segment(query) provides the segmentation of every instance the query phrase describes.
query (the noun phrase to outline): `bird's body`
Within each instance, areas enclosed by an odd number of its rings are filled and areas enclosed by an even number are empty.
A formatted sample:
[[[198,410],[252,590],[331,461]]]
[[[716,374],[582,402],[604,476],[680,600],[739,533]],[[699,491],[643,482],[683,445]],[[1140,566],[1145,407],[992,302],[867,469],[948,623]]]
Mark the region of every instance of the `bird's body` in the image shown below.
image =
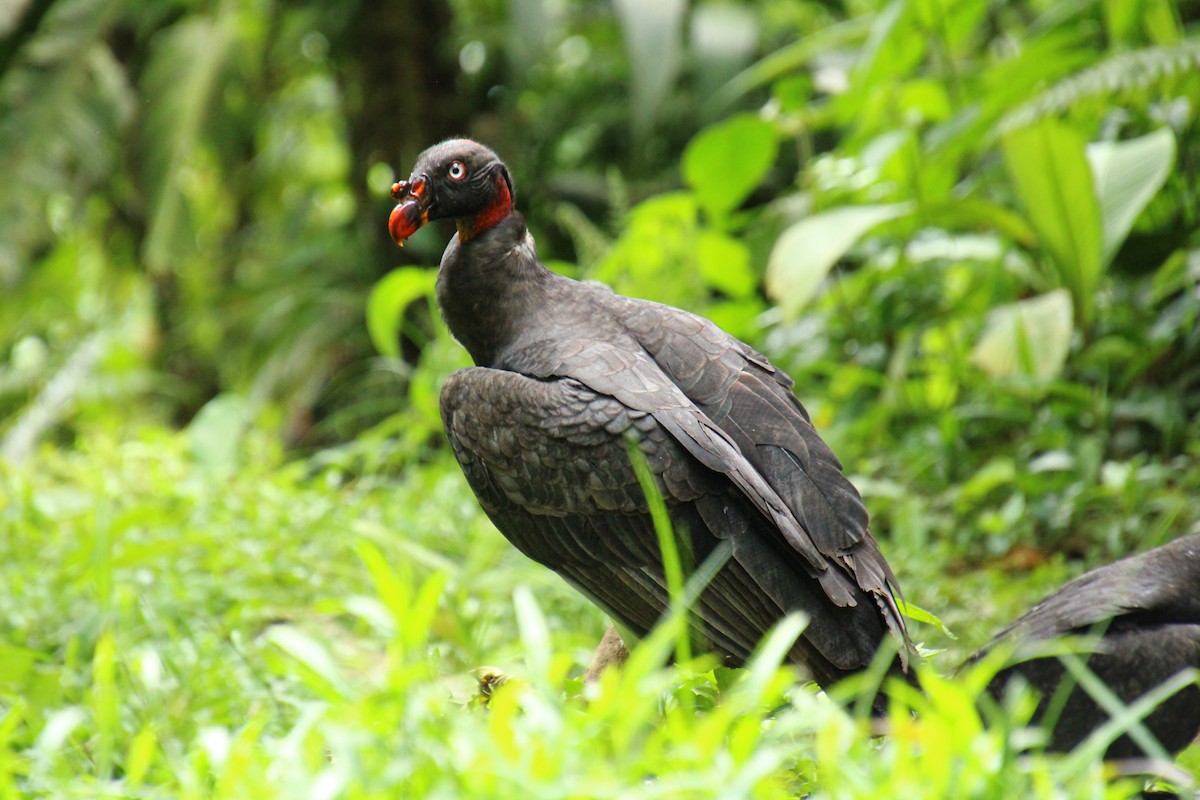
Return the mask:
[[[1058,657],[1035,657],[1020,661],[1026,653],[1061,637],[1096,637],[1091,654],[1080,657],[1088,667],[1126,706],[1187,668],[1200,669],[1200,535],[1191,535],[1151,551],[1090,571],[1063,586],[1005,629],[971,658],[977,660],[997,647],[1014,648],[1017,662],[1001,671],[988,687],[993,696],[1000,697],[1013,677],[1020,675],[1042,696],[1035,718],[1042,719],[1054,702],[1055,694],[1071,681]],[[1200,685],[1192,683],[1164,702],[1144,720],[1147,727],[1169,753],[1181,750],[1200,734]],[[1083,688],[1065,686],[1070,693],[1052,725],[1049,749],[1070,751],[1110,717]],[[1122,735],[1108,750],[1108,758],[1136,758],[1146,754],[1129,735]]]
[[[669,597],[652,516],[630,459],[630,442],[641,451],[657,481],[675,529],[697,565],[724,540],[732,544],[732,555],[700,595],[695,612],[707,647],[735,666],[744,662],[764,633],[789,611],[802,611],[810,623],[790,653],[822,686],[867,667],[890,631],[901,644],[899,665],[907,654],[907,639],[894,596],[895,579],[867,526],[866,508],[790,389],[792,381],[757,352],[699,316],[669,306],[620,296],[597,284],[573,281],[542,266],[522,217],[511,207],[511,180],[494,153],[472,142],[457,140],[433,147],[419,158],[412,181],[397,185],[400,204],[393,213],[392,230],[398,241],[417,227],[414,220],[447,216],[458,220],[459,231],[442,256],[437,299],[451,332],[467,348],[477,366],[458,371],[445,382],[441,402],[446,432],[470,485],[498,529],[526,555],[556,571],[633,633],[644,636],[667,611]],[[469,177],[484,172],[476,202],[449,211],[436,209],[439,175],[452,181],[460,166]]]

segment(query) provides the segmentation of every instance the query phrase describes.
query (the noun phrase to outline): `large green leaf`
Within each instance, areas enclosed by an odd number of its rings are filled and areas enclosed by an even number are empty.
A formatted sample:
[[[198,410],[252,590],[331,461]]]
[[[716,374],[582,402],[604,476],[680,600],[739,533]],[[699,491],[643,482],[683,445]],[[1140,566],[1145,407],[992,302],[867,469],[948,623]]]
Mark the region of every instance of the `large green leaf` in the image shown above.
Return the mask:
[[[714,221],[718,222],[729,212],[738,207],[754,188],[758,186],[776,158],[778,144],[775,128],[754,114],[739,114],[707,128],[691,140],[684,152],[682,165],[683,177],[696,194],[701,205]]]
[[[989,375],[998,378],[1025,376],[1044,381],[1055,377],[1061,370],[1069,350],[1072,333],[1072,315],[1071,298],[1067,290],[1059,289],[1043,295],[998,307],[991,312],[987,326],[972,354],[972,360]]]
[[[376,349],[384,356],[399,357],[398,335],[401,318],[406,308],[416,300],[432,293],[437,277],[436,271],[417,267],[403,267],[393,270],[381,279],[372,289],[367,302],[366,319],[369,336]]]
[[[250,408],[244,397],[230,393],[223,393],[208,401],[199,411],[188,426],[187,430],[192,454],[198,464],[209,471],[223,475],[231,474],[238,466],[240,459],[239,453],[242,439],[250,420]]]
[[[1103,223],[1103,263],[1108,264],[1122,244],[1140,213],[1164,184],[1175,161],[1176,147],[1174,134],[1165,127],[1144,136],[1123,142],[1103,142],[1087,145],[1087,157],[1092,170]]]
[[[1096,290],[1102,270],[1102,234],[1100,206],[1094,191],[1092,174],[1085,156],[1086,141],[1078,131],[1054,120],[1044,120],[1036,125],[1016,130],[1003,138],[1003,150],[1006,164],[1020,201],[1037,233],[1041,244],[1055,265],[1059,285],[1069,290],[1078,321],[1086,325],[1090,319]]]
[[[730,298],[748,298],[756,292],[759,277],[751,265],[751,254],[744,243],[719,231],[701,229],[696,233],[695,264],[706,285],[718,290]]]
[[[881,205],[841,207],[805,218],[784,231],[774,245],[768,261],[766,284],[768,295],[779,304],[787,317],[793,315],[809,301],[834,264],[867,232],[882,223],[910,212],[912,206],[907,203]]]

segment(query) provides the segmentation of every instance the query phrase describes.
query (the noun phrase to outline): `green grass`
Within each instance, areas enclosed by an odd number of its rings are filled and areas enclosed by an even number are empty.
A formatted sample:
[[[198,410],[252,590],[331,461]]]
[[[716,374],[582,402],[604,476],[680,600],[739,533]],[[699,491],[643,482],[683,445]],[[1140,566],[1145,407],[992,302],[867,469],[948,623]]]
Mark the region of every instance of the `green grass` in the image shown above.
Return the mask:
[[[151,428],[122,442],[96,435],[77,451],[45,449],[21,469],[0,473],[0,797],[630,798],[749,797],[909,798],[1126,797],[1137,784],[1110,781],[1098,760],[1045,757],[1029,750],[1028,701],[985,721],[973,704],[987,671],[950,681],[938,675],[954,664],[936,658],[923,673],[927,696],[900,691],[887,736],[778,665],[797,623],[783,624],[747,671],[719,669],[702,659],[667,669],[660,665],[674,644],[669,630],[638,647],[627,667],[586,688],[577,679],[605,620],[552,575],[519,556],[484,519],[452,462],[442,455],[398,478],[343,479],[337,470],[284,462],[264,438],[249,437],[235,471],[212,469],[197,459],[185,436]],[[483,707],[477,702],[475,669],[488,664],[515,676]],[[911,598],[939,613],[924,587],[945,564],[924,563],[920,575],[905,575]],[[989,629],[1019,609],[986,607],[978,626]]]

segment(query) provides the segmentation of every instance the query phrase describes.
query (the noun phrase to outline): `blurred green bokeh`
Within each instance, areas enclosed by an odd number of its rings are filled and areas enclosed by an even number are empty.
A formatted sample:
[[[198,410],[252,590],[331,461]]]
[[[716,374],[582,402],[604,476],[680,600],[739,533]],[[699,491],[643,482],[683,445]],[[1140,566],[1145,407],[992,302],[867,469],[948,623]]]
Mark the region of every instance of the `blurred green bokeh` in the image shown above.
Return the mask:
[[[999,625],[1082,569],[1200,529],[1200,0],[400,0],[390,3],[247,0],[18,0],[0,5],[0,798],[22,790],[116,796],[289,796],[343,782],[323,796],[386,796],[415,785],[450,796],[608,796],[700,796],[726,779],[750,796],[929,797],[1124,796],[1097,763],[1028,760],[1019,711],[984,730],[971,701],[979,686],[937,679]],[[872,524],[911,601],[938,614],[961,638],[914,625],[935,658],[914,725],[885,743],[809,693],[780,718],[762,704],[783,691],[764,669],[711,715],[728,676],[667,674],[648,663],[602,690],[588,715],[571,677],[603,622],[593,608],[507,547],[483,517],[442,444],[437,389],[467,357],[443,328],[429,295],[448,227],[431,224],[400,251],[386,234],[390,187],[427,145],[454,134],[481,138],[505,157],[543,260],[559,271],[706,314],[782,365],[871,510]],[[481,660],[526,669],[542,693],[510,695],[491,716],[457,716]],[[579,757],[582,747],[615,728],[610,756]],[[695,782],[673,794],[659,776]]]
[[[1056,305],[1041,314],[1052,341],[1024,357],[1042,379],[1067,373],[1123,388],[1158,377],[1195,353],[1195,297],[1179,302],[1195,284],[1196,43],[1190,36],[1197,4],[1166,2],[932,2],[580,2],[459,0],[449,3],[102,2],[95,0],[31,0],[0,11],[0,172],[7,178],[0,206],[0,408],[8,433],[60,374],[50,413],[6,452],[43,440],[66,444],[93,425],[186,424],[205,403],[226,392],[245,399],[249,418],[304,451],[347,442],[406,408],[420,354],[439,333],[423,307],[401,309],[399,358],[376,358],[363,317],[367,291],[394,266],[436,264],[446,229],[429,230],[400,252],[384,234],[390,184],[426,145],[452,133],[481,137],[507,157],[544,258],[637,292],[705,311],[742,336],[793,338],[831,268],[890,271],[903,289],[855,311],[870,316],[854,339],[874,365],[926,355],[935,308],[957,316],[954,347],[974,346],[987,312],[1060,285],[1069,292],[1077,326],[1064,328]],[[1100,262],[1100,211],[1089,211],[1082,143],[1120,143],[1151,132],[1166,138],[1117,176],[1143,195],[1107,197],[1125,228],[1104,231],[1105,262]],[[1177,451],[1198,403],[1162,393],[1133,403],[1161,402],[1161,420],[1143,412],[1136,424],[1157,427],[1155,443]],[[1006,377],[1017,372],[1011,319],[960,368]],[[920,269],[968,271],[947,287],[913,274]],[[930,374],[926,388],[954,405],[963,376],[944,387]],[[807,215],[811,223],[778,240],[784,228]],[[774,302],[785,312],[782,321],[760,313]]]
[[[785,365],[850,471],[875,488],[907,484],[933,504],[981,514],[954,543],[996,555],[1017,544],[1104,542],[1110,554],[1181,531],[1174,506],[1124,521],[1128,497],[1098,512],[1080,497],[1109,497],[1101,472],[1111,461],[1132,472],[1193,466],[1200,410],[1200,259],[1196,247],[1200,4],[1162,0],[891,2],[579,2],[468,0],[439,4],[32,1],[9,5],[0,21],[0,173],[7,177],[0,208],[0,452],[18,464],[37,446],[71,446],[94,431],[127,436],[146,426],[186,427],[213,401],[239,411],[217,416],[234,442],[249,426],[270,431],[288,450],[356,471],[403,470],[441,447],[435,397],[442,375],[466,361],[438,321],[427,292],[448,229],[431,225],[400,251],[385,234],[389,186],[427,145],[450,134],[480,137],[506,157],[543,258],[563,271],[704,313]],[[880,488],[874,513],[893,527],[891,490]],[[981,486],[962,497],[945,486]]]

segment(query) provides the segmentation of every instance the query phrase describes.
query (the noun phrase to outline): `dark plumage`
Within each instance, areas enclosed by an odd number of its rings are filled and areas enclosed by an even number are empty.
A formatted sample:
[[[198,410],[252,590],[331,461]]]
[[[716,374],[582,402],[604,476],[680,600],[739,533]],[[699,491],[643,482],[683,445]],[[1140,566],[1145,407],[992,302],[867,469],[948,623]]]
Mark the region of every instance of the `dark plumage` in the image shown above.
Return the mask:
[[[419,157],[410,180],[397,183],[390,229],[399,242],[429,219],[453,218],[459,230],[443,254],[436,292],[444,319],[478,366],[453,373],[442,389],[441,410],[449,441],[475,494],[499,530],[526,555],[554,570],[637,636],[649,632],[669,605],[656,535],[626,447],[635,441],[657,479],[674,525],[698,564],[723,541],[732,543],[732,556],[701,595],[696,608],[706,646],[734,665],[742,664],[763,634],[788,611],[803,611],[811,621],[789,656],[825,686],[868,665],[889,632],[901,642],[899,668],[908,653],[908,639],[894,596],[896,580],[870,532],[863,502],[790,389],[793,381],[758,353],[701,317],[669,306],[620,296],[601,285],[571,281],[540,264],[522,216],[513,209],[511,177],[494,152],[468,139],[434,145]]]
[[[1016,648],[1016,656],[1061,636],[1099,636],[1093,655],[1086,656],[1088,666],[1126,706],[1186,668],[1200,668],[1200,535],[1189,535],[1162,547],[1087,572],[1042,601],[971,657],[976,660],[998,647]],[[1200,687],[1193,683],[1173,696],[1144,719],[1147,727],[1169,753],[1181,750],[1200,734]],[[1072,749],[1110,717],[1079,687],[1074,688],[1051,732],[1049,748],[1061,751]],[[1020,674],[1042,696],[1036,716],[1041,719],[1066,675],[1064,666],[1057,657],[1042,657],[1016,663],[998,673],[988,688],[999,699],[1011,679]],[[1144,751],[1126,734],[1114,742],[1106,754],[1110,759],[1141,757]]]

